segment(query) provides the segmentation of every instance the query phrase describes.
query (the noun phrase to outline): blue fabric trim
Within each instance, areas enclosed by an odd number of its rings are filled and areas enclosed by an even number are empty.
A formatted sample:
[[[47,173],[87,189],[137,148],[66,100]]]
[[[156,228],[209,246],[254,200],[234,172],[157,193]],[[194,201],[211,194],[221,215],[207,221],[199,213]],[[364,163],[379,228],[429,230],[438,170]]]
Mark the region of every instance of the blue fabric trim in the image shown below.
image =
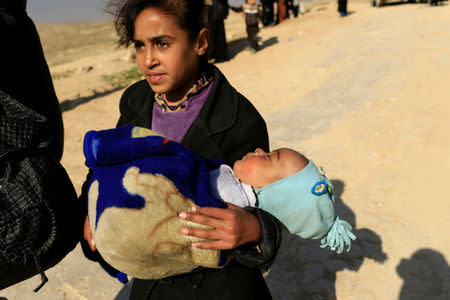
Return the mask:
[[[123,273],[124,272],[119,272],[116,277],[121,283],[125,284],[129,283],[128,282],[127,274]]]
[[[219,261],[218,266],[224,266],[226,264],[227,260],[227,256],[226,252],[222,251],[220,251],[219,257]]]

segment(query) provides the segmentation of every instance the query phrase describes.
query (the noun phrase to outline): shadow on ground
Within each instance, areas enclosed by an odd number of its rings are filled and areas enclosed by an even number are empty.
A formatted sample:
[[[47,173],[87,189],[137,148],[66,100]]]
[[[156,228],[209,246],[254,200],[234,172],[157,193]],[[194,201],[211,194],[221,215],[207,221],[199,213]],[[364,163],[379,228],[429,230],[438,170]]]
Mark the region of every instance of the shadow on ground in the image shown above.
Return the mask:
[[[444,5],[445,6],[446,4],[444,2],[449,0],[439,0],[432,2],[429,1],[431,0],[419,0],[399,1],[391,1],[387,0],[386,2],[380,5],[380,7],[387,6],[407,5],[408,4],[425,4],[430,3],[428,4],[432,5],[435,3],[436,6]],[[372,5],[375,6],[374,1],[372,1]]]
[[[229,59],[233,59],[237,54],[241,52],[248,47],[249,47],[249,43],[247,38],[239,38],[228,43],[228,49]],[[271,37],[265,40],[264,40],[262,44],[260,44],[259,51],[278,43],[278,38],[276,37]]]
[[[403,258],[397,267],[397,272],[404,281],[399,297],[400,300],[417,299],[450,299],[450,294],[449,290],[450,286],[450,268],[444,256],[439,252],[432,249],[425,248],[417,250],[409,259]]]
[[[273,266],[266,279],[274,299],[336,299],[336,289],[335,285],[337,272],[344,270],[358,271],[362,265],[365,259],[371,259],[379,263],[387,261],[387,254],[383,252],[381,237],[375,232],[366,228],[359,229],[356,225],[356,216],[350,207],[345,204],[341,198],[345,185],[342,180],[331,180],[335,190],[335,214],[350,223],[353,227],[353,233],[358,237],[352,244],[350,252],[345,252],[338,254],[327,249],[320,249],[320,240],[306,240],[288,233],[283,234],[283,243]]]
[[[94,90],[93,95],[88,96],[84,97],[79,97],[75,99],[69,100],[63,100],[60,104],[60,108],[62,113],[63,112],[68,111],[74,109],[79,105],[89,102],[96,99],[97,98],[101,97],[106,96],[119,90],[125,87],[126,86],[119,86],[101,92],[95,91]]]

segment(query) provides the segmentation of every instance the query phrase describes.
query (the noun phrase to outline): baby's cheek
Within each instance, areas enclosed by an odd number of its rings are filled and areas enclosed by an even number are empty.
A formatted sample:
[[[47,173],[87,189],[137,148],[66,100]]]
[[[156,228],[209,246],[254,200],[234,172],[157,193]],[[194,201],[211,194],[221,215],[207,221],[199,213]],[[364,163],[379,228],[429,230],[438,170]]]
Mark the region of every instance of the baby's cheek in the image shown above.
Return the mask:
[[[235,163],[233,169],[234,172],[236,177],[243,182],[248,183],[246,182],[249,175],[249,168],[246,168],[244,161],[238,161],[236,162]]]
[[[236,177],[240,179],[241,179],[240,177],[241,171],[241,167],[242,161],[237,161],[234,163],[233,170],[233,171]]]

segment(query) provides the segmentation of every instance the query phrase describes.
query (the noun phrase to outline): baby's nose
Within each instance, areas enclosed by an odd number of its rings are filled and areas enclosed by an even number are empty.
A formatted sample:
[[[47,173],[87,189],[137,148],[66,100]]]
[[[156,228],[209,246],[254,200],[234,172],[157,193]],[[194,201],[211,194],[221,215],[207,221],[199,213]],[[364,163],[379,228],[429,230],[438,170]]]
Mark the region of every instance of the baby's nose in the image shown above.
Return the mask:
[[[265,155],[266,153],[263,149],[259,148],[257,148],[254,153],[257,155]]]

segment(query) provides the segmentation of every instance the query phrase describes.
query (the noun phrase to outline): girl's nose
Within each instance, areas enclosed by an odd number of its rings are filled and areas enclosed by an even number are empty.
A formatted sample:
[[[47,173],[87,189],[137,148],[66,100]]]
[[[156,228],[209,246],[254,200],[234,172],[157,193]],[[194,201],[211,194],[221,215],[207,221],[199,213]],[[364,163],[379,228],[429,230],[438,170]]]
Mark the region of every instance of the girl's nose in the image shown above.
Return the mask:
[[[152,51],[151,47],[149,47],[146,49],[145,58],[145,66],[150,69],[156,65],[157,65],[157,59],[155,55],[154,51]]]

